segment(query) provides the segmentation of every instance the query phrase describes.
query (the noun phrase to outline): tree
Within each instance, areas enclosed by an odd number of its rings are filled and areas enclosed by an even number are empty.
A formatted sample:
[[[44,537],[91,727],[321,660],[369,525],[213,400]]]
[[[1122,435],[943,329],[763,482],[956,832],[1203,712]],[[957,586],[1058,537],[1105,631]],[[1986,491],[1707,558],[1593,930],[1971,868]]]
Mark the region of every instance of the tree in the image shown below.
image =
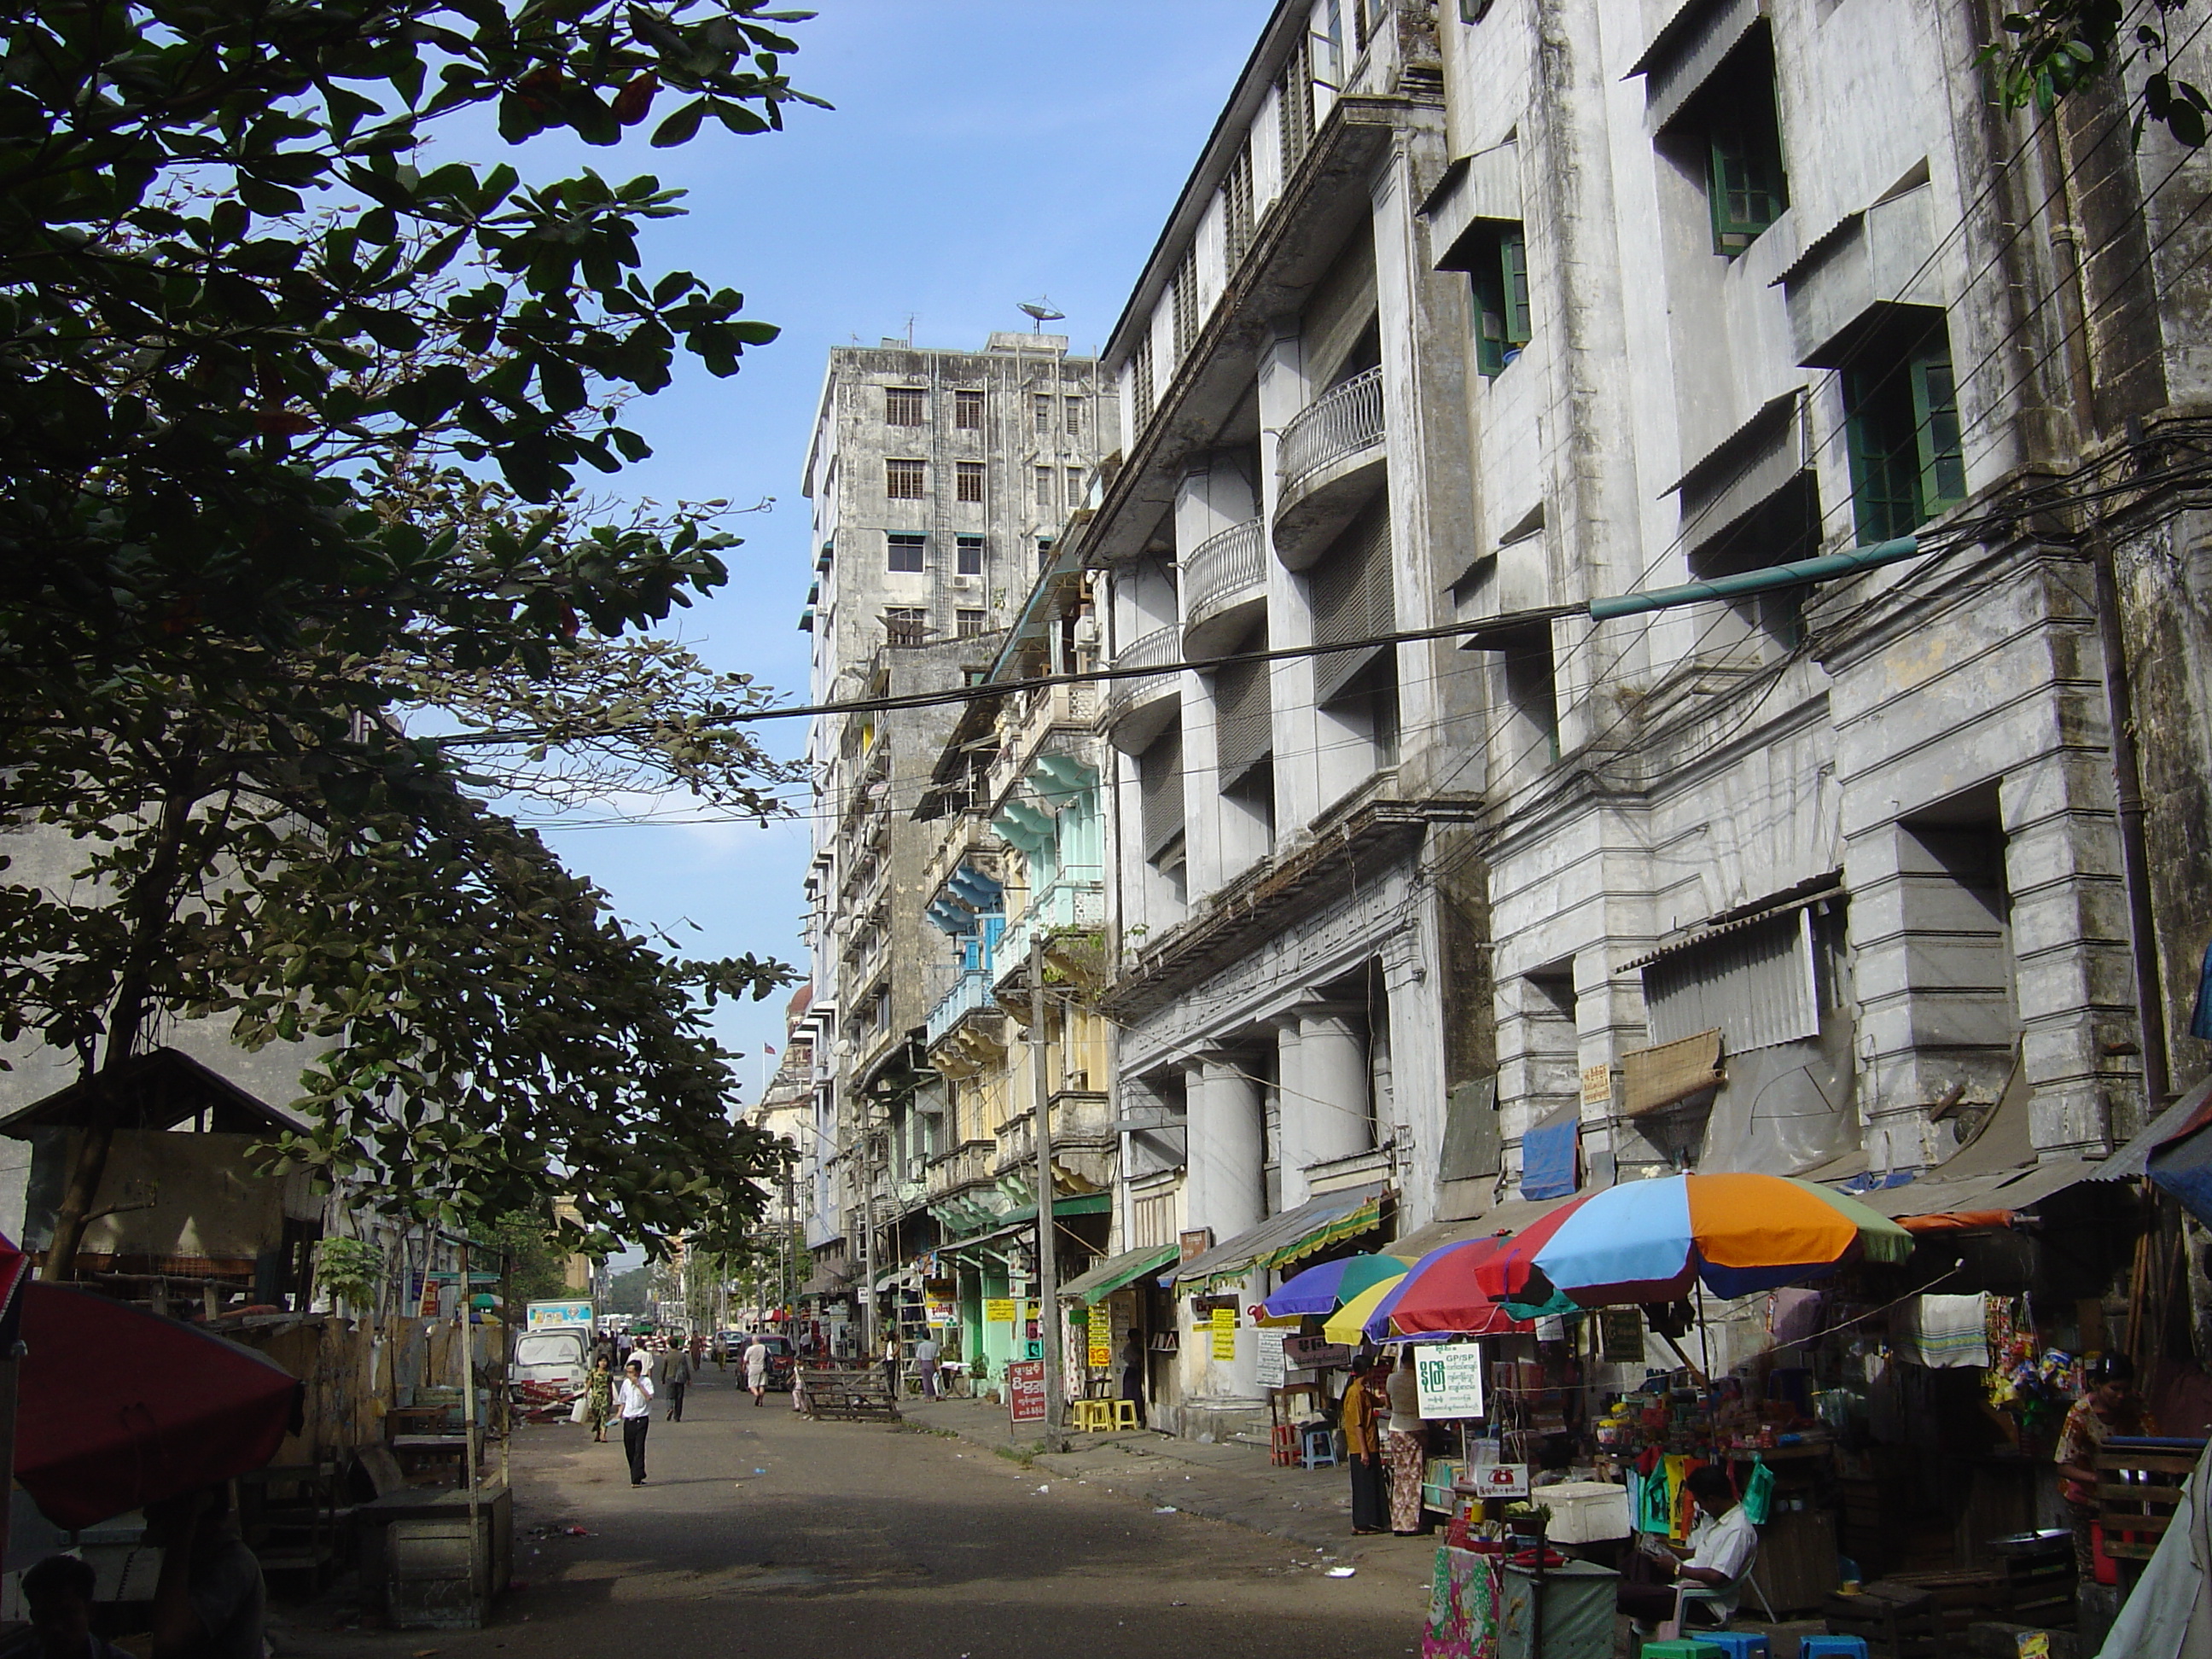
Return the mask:
[[[627,1314],[643,1314],[651,1295],[653,1268],[649,1263],[613,1274],[610,1283],[607,1308],[601,1311]]]
[[[609,144],[674,92],[653,142],[684,143],[709,115],[738,133],[781,125],[786,21],[754,1],[283,7],[126,3],[43,6],[12,18],[0,99],[0,824],[69,838],[84,850],[75,885],[0,884],[0,1040],[34,1036],[75,1054],[94,1114],[63,1194],[47,1271],[66,1274],[127,1093],[124,1079],[165,1018],[220,1015],[246,1045],[302,1036],[325,1050],[304,1081],[313,1127],[276,1147],[386,1208],[426,1218],[519,1212],[573,1188],[586,1229],[655,1240],[709,1217],[753,1213],[765,1141],[726,1116],[733,1085],[700,1001],[773,989],[780,963],[673,961],[634,935],[533,836],[469,793],[532,781],[552,790],[641,766],[762,814],[776,810],[759,753],[714,722],[758,697],[635,636],[726,578],[726,537],[698,510],[595,523],[572,489],[577,463],[610,471],[647,452],[618,418],[624,400],[665,386],[679,348],[723,375],[775,331],[689,273],[641,274],[637,228],[678,210],[650,177],[613,186],[593,173],[526,187],[512,167],[414,164],[441,122],[488,106],[510,143],[557,127]],[[534,724],[460,771],[401,716],[440,705],[479,737],[512,714]],[[595,717],[642,690],[670,714],[579,749]]]
[[[2001,21],[2008,39],[1984,50],[1982,60],[1993,67],[2001,98],[2008,107],[2049,107],[2093,76],[2118,75],[2139,57],[2146,67],[2140,107],[2132,124],[2136,141],[2148,122],[2165,125],[2176,141],[2193,149],[2204,145],[2212,104],[2199,87],[2173,74],[2170,21],[2185,9],[2189,0],[2148,0],[2146,7],[2124,3],[2123,0],[2045,0],[2033,10],[2005,14]]]

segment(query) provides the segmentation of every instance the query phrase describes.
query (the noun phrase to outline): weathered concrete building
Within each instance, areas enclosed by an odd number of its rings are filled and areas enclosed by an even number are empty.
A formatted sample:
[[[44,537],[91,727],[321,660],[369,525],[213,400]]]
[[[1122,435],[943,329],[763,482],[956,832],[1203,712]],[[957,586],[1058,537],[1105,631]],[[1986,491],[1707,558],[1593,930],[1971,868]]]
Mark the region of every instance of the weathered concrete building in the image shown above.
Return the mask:
[[[990,665],[1069,506],[1084,490],[1099,424],[1091,362],[1068,356],[1064,337],[1004,332],[977,353],[918,349],[903,341],[833,350],[805,470],[817,574],[799,625],[814,635],[812,689],[816,702],[867,702],[956,690]],[[810,873],[813,995],[807,1014],[817,1060],[807,1235],[826,1279],[857,1278],[862,1262],[896,1261],[927,1240],[922,1168],[940,1149],[943,1091],[921,1053],[929,994],[921,881],[937,836],[911,817],[958,710],[943,705],[922,709],[873,709],[817,719],[810,746],[817,790],[817,852]]]
[[[1125,1134],[1122,1247],[1189,1244],[1174,1289],[1145,1308],[1153,1421],[1190,1432],[1231,1431],[1261,1410],[1250,1332],[1223,1358],[1181,1313],[1186,1298],[1254,1297],[1306,1252],[1382,1223],[1386,1203],[1408,1231],[1436,1216],[1449,1091],[1490,1075],[1484,1009],[1452,971],[1480,912],[1423,874],[1437,836],[1481,805],[1455,734],[1480,714],[1465,662],[1446,641],[1377,640],[1447,623],[1470,536],[1462,276],[1434,269],[1419,213],[1449,161],[1432,8],[1297,2],[1279,8],[1236,87],[1103,356],[1121,400],[1121,451],[1081,549],[1109,594],[1113,665],[1162,670],[1109,684],[1102,720],[1115,750],[1115,977],[1101,1004],[1118,1028],[1115,1088]],[[1316,646],[1342,650],[1255,661],[1255,653]]]

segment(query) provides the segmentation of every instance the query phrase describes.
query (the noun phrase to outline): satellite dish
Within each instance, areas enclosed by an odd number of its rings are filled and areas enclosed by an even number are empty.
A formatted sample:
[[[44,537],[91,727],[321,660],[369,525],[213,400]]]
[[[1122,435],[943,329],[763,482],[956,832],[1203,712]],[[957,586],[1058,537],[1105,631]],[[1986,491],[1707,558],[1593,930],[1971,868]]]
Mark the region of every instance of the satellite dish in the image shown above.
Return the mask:
[[[1017,308],[1030,318],[1037,325],[1036,331],[1041,333],[1043,323],[1047,321],[1064,319],[1066,313],[1052,307],[1048,298],[1036,301],[1019,302]]]

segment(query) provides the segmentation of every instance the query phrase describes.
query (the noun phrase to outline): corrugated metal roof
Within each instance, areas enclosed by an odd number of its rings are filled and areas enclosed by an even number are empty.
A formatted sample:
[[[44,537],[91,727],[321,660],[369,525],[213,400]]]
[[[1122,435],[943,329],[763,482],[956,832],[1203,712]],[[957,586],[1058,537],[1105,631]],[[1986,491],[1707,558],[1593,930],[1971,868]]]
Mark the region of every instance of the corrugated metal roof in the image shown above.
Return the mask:
[[[1613,973],[1620,974],[1636,970],[1714,939],[1735,933],[1787,913],[1847,896],[1845,889],[1838,884],[1811,894],[1779,901],[1726,921],[1701,927],[1640,957],[1614,967]]]

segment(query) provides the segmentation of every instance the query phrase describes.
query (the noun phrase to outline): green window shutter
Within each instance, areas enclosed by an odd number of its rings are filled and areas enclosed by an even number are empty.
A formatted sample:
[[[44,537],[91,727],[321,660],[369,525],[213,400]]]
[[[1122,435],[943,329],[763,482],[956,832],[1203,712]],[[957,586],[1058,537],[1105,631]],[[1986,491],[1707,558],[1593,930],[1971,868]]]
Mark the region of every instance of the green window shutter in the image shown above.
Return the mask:
[[[1502,231],[1499,240],[1499,259],[1502,289],[1504,334],[1506,345],[1525,346],[1532,337],[1524,231],[1517,225]]]
[[[1965,500],[1966,491],[1954,374],[1948,351],[1929,351],[1914,357],[1910,368],[1922,521]]]
[[[1716,252],[1732,258],[1747,248],[1787,209],[1787,185],[1779,151],[1779,137],[1770,119],[1754,127],[1739,119],[1718,124],[1711,131],[1708,193]]]
[[[1899,430],[1903,411],[1894,370],[1865,369],[1850,371],[1846,377],[1847,430],[1855,522],[1862,543],[1881,542],[1909,533],[1922,520],[1911,434]]]

